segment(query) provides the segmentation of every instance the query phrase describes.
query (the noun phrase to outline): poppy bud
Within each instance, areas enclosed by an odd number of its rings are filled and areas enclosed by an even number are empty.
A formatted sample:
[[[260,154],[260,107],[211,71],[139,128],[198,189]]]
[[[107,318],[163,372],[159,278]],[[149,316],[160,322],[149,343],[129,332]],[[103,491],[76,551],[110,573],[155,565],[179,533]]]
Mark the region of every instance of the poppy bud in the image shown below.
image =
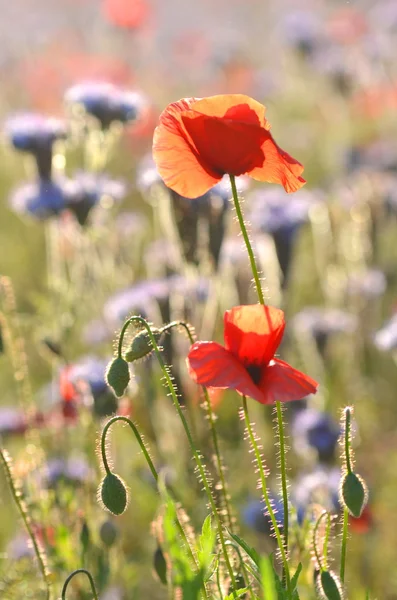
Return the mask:
[[[109,365],[106,374],[106,380],[109,386],[114,390],[115,394],[119,397],[123,396],[130,380],[130,376],[128,364],[122,357],[116,357]]]
[[[100,485],[98,494],[105,508],[114,515],[121,515],[126,509],[128,501],[127,489],[125,484],[121,478],[113,473],[108,472],[105,476]]]
[[[129,362],[133,362],[139,359],[143,358],[148,355],[153,351],[153,347],[150,336],[147,330],[145,329],[137,334],[133,339],[129,348],[125,354],[125,360]],[[157,344],[160,339],[163,332],[160,329],[154,328],[151,330]]]
[[[165,558],[162,550],[160,546],[158,546],[154,554],[153,559],[153,564],[154,570],[160,581],[165,585],[167,585],[167,566]]]
[[[341,584],[339,580],[335,574],[331,571],[322,571],[318,577],[317,581],[318,585],[318,589],[320,597],[324,600],[343,600],[344,596]]]
[[[101,526],[100,531],[100,538],[103,544],[109,548],[114,544],[118,536],[118,529],[114,523],[110,520],[106,520]]]
[[[352,516],[356,518],[360,517],[365,505],[367,504],[368,494],[367,488],[365,483],[361,477],[353,472],[347,472],[342,480],[340,488],[340,501],[348,510]]]
[[[86,521],[84,520],[81,528],[80,535],[80,540],[83,550],[84,553],[87,552],[89,546],[90,540],[90,532]]]

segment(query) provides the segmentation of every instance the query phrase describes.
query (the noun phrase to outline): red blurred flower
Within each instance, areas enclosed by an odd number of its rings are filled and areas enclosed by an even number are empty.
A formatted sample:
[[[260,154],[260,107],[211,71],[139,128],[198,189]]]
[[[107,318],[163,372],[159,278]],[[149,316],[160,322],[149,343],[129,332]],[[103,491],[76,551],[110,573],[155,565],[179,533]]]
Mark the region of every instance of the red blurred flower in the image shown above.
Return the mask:
[[[129,29],[136,29],[142,26],[147,20],[149,16],[150,10],[149,6],[146,0],[104,0],[102,6],[102,10],[105,17],[109,22],[118,27]]]
[[[303,171],[303,166],[280,148],[276,144],[270,132],[270,125],[265,118],[265,107],[248,96],[236,94],[214,96],[201,99],[189,98],[170,104],[160,116],[160,123],[154,132],[153,155],[159,173],[166,185],[184,197],[195,198],[205,193],[217,183],[226,174],[238,175],[247,174],[256,180],[281,184],[288,193],[298,190],[306,181],[300,176]]]
[[[285,362],[274,357],[283,336],[285,325],[284,312],[274,307],[258,305],[236,306],[224,314],[224,331],[225,347],[215,342],[195,342],[188,353],[187,361],[190,374],[196,383],[209,387],[225,389],[234,389],[242,395],[249,396],[263,404],[271,404],[278,400],[282,402],[297,400],[317,391],[317,382],[293,368]]]
[[[367,505],[364,509],[360,517],[356,518],[350,515],[349,516],[349,522],[350,530],[355,533],[360,534],[364,534],[368,532],[371,528],[373,524],[373,515],[370,507]]]

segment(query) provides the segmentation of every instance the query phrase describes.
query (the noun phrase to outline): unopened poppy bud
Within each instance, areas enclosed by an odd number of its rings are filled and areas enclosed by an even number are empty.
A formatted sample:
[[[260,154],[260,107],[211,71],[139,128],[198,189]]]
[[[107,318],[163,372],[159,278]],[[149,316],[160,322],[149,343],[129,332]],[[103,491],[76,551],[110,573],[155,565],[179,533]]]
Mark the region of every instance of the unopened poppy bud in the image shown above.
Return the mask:
[[[320,597],[324,600],[343,600],[344,596],[341,584],[337,576],[331,571],[322,571],[318,577],[317,581],[318,585],[318,589]]]
[[[119,397],[123,396],[128,385],[130,380],[130,374],[128,364],[122,357],[117,357],[110,363],[107,369],[106,376],[106,380],[109,386],[114,390],[115,394]]]
[[[90,542],[90,534],[88,526],[86,521],[84,519],[84,521],[81,528],[80,535],[80,540],[83,550],[83,552],[87,552]]]
[[[366,485],[362,478],[358,475],[351,471],[346,473],[341,482],[340,491],[340,502],[346,507],[353,517],[357,518],[361,516],[361,514],[367,503],[368,497],[368,493]]]
[[[121,515],[126,509],[128,501],[127,489],[125,484],[121,478],[113,473],[108,472],[102,481],[99,488],[99,496],[105,508],[114,515]]]
[[[147,330],[145,329],[137,334],[133,339],[129,348],[124,355],[127,362],[133,362],[139,359],[143,358],[148,355],[153,351],[153,347],[150,336]],[[163,332],[160,329],[154,328],[151,330],[157,344],[160,339]]]
[[[160,581],[165,585],[167,585],[167,566],[165,558],[162,550],[160,546],[158,546],[154,554],[153,559],[153,564],[154,570]]]
[[[101,526],[100,531],[100,538],[103,544],[109,548],[114,544],[118,536],[118,529],[114,523],[110,520],[106,520]]]

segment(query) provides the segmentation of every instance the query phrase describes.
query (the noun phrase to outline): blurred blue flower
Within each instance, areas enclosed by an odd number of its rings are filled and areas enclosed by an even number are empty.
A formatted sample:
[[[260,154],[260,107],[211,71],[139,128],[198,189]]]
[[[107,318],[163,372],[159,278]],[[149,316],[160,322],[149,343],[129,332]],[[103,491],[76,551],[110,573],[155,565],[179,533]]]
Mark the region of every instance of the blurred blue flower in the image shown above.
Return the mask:
[[[334,459],[338,441],[340,434],[340,427],[338,422],[334,421],[330,415],[326,413],[318,411],[312,408],[307,408],[295,414],[291,428],[293,444],[296,451],[302,454],[306,453],[309,448],[313,448],[317,451],[320,462],[328,462]]]
[[[126,193],[126,185],[121,181],[112,179],[105,174],[96,174],[83,171],[79,171],[74,175],[73,179],[65,180],[64,186],[64,191],[66,202],[66,208],[73,212],[80,224],[84,225],[87,221],[90,212],[92,208],[106,198],[106,206],[116,201],[123,199]]]
[[[47,180],[38,180],[40,181],[22,185],[15,190],[11,195],[10,200],[10,204],[13,210],[18,213],[27,213],[40,220],[45,220],[53,216],[58,215],[65,209],[66,203],[63,179],[58,182]]]
[[[387,287],[386,275],[380,269],[368,269],[365,271],[350,274],[347,280],[347,285],[346,290],[349,295],[355,295],[369,299],[373,299],[384,294]]]
[[[142,95],[136,92],[123,90],[109,82],[92,81],[77,84],[66,91],[65,98],[66,103],[72,107],[82,107],[86,113],[98,119],[103,129],[107,129],[115,121],[125,123],[136,120],[139,116],[145,104],[145,101]]]
[[[282,23],[284,38],[287,43],[299,52],[303,57],[310,57],[320,46],[323,35],[321,19],[312,11],[306,10],[289,10],[286,14]]]
[[[265,504],[262,500],[254,499],[248,502],[243,508],[242,517],[245,524],[255,530],[256,532],[268,535],[272,534],[272,524]],[[275,515],[277,524],[280,529],[283,527],[284,511],[282,499],[274,494],[270,493],[269,496]]]
[[[49,459],[46,463],[39,471],[37,476],[42,485],[53,487],[61,480],[76,484],[81,484],[93,479],[94,477],[94,472],[86,460],[83,456],[73,456],[67,459],[54,457]]]
[[[312,471],[302,475],[293,482],[291,488],[291,502],[296,506],[298,514],[299,521],[302,521],[305,516],[307,516],[311,507],[316,504],[321,506],[332,513],[339,512],[340,507],[338,494],[341,476],[341,472],[339,467],[328,467],[324,465],[320,465]]]
[[[358,320],[356,316],[339,309],[320,307],[306,307],[292,318],[292,323],[297,333],[302,332],[311,334],[314,338],[317,344],[318,350],[322,355],[325,351],[327,342],[330,336],[341,333],[353,333],[357,328],[358,324]]]
[[[27,427],[26,419],[23,413],[19,410],[14,407],[1,406],[0,409],[0,437],[4,435],[13,434],[17,434],[24,433]]]
[[[310,192],[304,190],[296,192],[292,198],[283,190],[261,189],[249,194],[250,208],[248,212],[248,219],[252,224],[253,231],[270,234],[273,238],[275,244],[277,255],[284,278],[284,283],[287,282],[296,236],[302,225],[308,221],[309,211],[320,199],[318,193]]]
[[[56,140],[65,138],[67,134],[66,124],[62,120],[55,118],[33,113],[21,113],[23,114],[11,116],[5,123],[5,135],[17,150],[31,153],[35,158],[39,176],[45,179],[51,179],[53,146]]]
[[[397,347],[397,315],[394,315],[389,321],[385,323],[383,327],[375,333],[374,338],[374,343],[377,348],[382,351],[394,351]]]

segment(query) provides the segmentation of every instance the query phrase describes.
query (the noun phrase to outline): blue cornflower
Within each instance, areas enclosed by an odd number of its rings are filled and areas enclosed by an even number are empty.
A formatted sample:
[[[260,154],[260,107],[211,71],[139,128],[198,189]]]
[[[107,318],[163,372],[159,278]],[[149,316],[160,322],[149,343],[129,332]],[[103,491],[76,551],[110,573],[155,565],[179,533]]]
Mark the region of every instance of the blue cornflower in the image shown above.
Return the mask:
[[[66,208],[66,202],[64,184],[64,180],[54,181],[41,179],[36,182],[20,185],[11,195],[10,200],[10,204],[13,210],[18,213],[26,213],[31,215],[40,220],[45,220],[53,216],[58,215]]]
[[[253,529],[257,532],[269,535],[272,533],[272,525],[266,506],[262,500],[256,499],[251,499],[244,507],[242,513],[242,517],[245,524]],[[274,510],[277,524],[280,529],[283,527],[284,513],[283,503],[281,498],[273,494],[269,494],[270,499]]]
[[[105,379],[106,370],[109,360],[91,356],[87,356],[67,366],[67,378],[75,387],[78,395],[82,398],[83,402],[89,404],[93,401],[93,409],[96,415],[101,417],[113,414],[117,409],[117,399],[107,385]]]
[[[114,122],[126,123],[136,120],[139,116],[145,103],[143,96],[136,92],[122,90],[112,83],[106,82],[91,81],[77,84],[70,88],[65,95],[65,100],[67,104],[73,107],[82,107],[83,111],[97,119],[103,129],[107,129]]]
[[[340,425],[328,414],[311,408],[307,408],[298,412],[293,419],[292,428],[292,437],[294,446],[297,452],[304,453],[308,448],[312,448],[317,451],[320,462],[327,462],[334,459],[338,441],[340,434]]]
[[[21,113],[23,114],[11,116],[5,123],[5,133],[8,138],[16,150],[30,153],[35,157],[37,165],[39,176],[45,179],[50,179],[52,168],[52,160],[53,146],[56,141],[60,139],[66,138],[67,132],[66,124],[62,120],[55,118],[33,113]]]

